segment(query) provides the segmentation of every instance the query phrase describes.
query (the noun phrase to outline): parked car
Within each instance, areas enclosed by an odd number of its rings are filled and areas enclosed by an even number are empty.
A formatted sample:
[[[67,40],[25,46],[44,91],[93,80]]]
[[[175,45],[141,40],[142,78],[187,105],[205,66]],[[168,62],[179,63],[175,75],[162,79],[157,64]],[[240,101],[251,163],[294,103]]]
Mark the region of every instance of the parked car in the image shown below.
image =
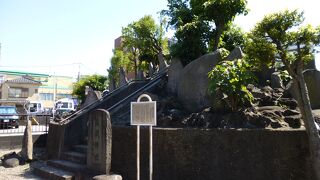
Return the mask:
[[[13,127],[18,128],[19,126],[19,116],[17,112],[17,110],[15,106],[0,106],[0,127],[4,128],[8,128],[10,127],[15,128]]]

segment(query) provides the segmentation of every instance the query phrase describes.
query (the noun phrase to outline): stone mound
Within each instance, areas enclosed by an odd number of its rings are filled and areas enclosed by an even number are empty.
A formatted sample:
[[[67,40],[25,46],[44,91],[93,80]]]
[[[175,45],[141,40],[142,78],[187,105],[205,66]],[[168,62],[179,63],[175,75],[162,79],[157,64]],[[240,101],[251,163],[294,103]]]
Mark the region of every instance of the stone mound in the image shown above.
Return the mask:
[[[245,107],[237,112],[223,111],[217,111],[214,107],[204,108],[202,111],[191,113],[183,109],[181,104],[177,103],[179,101],[173,97],[168,97],[159,101],[161,111],[158,117],[158,126],[163,127],[182,127],[209,128],[299,128],[303,125],[299,111],[297,108],[297,102],[291,98],[284,98],[283,95],[284,90],[280,88],[273,89],[268,86],[266,86],[259,88],[252,85],[248,85],[248,90],[253,93],[254,99],[253,104],[248,107]]]

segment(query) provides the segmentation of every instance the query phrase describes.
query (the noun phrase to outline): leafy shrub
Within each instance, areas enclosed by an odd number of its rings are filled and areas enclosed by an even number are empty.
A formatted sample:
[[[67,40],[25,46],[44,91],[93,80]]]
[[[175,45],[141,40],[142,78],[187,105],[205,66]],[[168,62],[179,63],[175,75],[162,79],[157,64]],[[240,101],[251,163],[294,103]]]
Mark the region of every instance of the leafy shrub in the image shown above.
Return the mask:
[[[215,96],[217,92],[221,91],[223,95],[223,99],[231,109],[233,111],[237,111],[240,107],[244,105],[252,102],[253,98],[252,94],[248,90],[246,86],[247,84],[254,83],[256,80],[255,76],[250,72],[250,65],[245,61],[240,59],[233,61],[223,61],[216,65],[215,68],[208,73],[208,76],[210,80],[209,84],[209,88],[208,90],[210,95]]]
[[[289,74],[287,70],[283,70],[285,71],[280,71],[280,77],[283,82],[284,85],[287,85],[292,78]]]

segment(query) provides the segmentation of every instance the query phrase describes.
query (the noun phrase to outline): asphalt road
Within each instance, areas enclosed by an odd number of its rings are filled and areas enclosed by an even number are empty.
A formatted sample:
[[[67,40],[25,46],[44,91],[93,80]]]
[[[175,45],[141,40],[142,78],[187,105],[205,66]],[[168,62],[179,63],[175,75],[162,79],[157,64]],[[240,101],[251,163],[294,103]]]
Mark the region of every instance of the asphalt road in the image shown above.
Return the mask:
[[[23,134],[25,129],[25,126],[21,125],[20,124],[19,128],[14,128],[2,129],[1,127],[0,131],[0,135],[7,134]],[[41,133],[45,133],[48,129],[49,128],[44,125],[32,125],[32,134]]]

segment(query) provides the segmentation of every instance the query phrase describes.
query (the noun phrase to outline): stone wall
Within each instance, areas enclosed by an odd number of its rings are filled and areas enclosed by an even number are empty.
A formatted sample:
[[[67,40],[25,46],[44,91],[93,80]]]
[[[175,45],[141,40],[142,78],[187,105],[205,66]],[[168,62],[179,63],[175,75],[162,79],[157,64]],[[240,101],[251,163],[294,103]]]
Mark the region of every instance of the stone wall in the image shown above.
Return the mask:
[[[274,131],[266,130],[224,130],[214,129],[210,130],[190,129],[165,129],[155,128],[153,132],[154,152],[154,179],[159,180],[168,179],[172,180],[217,179],[257,179],[261,180],[278,179],[314,179],[310,171],[311,167],[308,163],[308,148],[306,138],[306,132],[302,130],[287,131],[283,130]],[[131,127],[119,127],[113,127],[112,164],[111,171],[122,175],[123,179],[136,179],[136,129]],[[141,179],[148,179],[148,129],[142,127],[141,134]]]

